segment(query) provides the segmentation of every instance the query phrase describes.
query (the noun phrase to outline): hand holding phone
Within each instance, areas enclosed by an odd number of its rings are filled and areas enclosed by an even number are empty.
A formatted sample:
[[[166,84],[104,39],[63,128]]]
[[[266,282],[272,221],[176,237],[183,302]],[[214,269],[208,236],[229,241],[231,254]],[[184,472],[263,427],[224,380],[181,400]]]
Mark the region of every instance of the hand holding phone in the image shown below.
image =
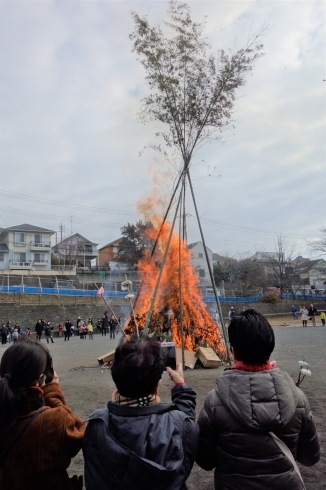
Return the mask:
[[[161,342],[161,347],[165,362],[165,370],[168,367],[175,370],[177,365],[176,362],[176,346],[174,342]]]
[[[172,370],[171,368],[167,367],[166,369],[168,373],[171,380],[176,384],[180,383],[184,383],[184,377],[183,373],[182,364],[180,363],[179,362],[176,366],[176,370]]]

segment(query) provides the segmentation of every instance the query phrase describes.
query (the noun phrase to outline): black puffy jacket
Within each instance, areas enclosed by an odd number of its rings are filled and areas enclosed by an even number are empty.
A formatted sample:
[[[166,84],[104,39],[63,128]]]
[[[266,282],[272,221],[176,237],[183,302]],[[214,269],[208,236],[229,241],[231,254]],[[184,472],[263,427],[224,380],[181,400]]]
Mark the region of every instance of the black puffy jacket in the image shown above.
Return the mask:
[[[85,484],[87,490],[180,490],[186,489],[185,482],[191,471],[196,454],[199,432],[199,428],[195,421],[195,399],[196,393],[187,384],[172,388],[172,403],[141,407],[131,407],[108,402],[108,408],[96,411],[88,419],[88,423],[83,443],[83,451],[85,462]]]
[[[289,459],[276,444],[269,432],[273,432],[277,437],[285,442],[297,461],[307,466],[315,464],[319,459],[319,443],[314,422],[306,396],[295,385],[291,377],[286,373],[276,368],[259,372],[247,372],[234,369],[227,370],[217,379],[216,388],[209,393],[200,414],[198,422],[201,432],[196,462],[207,471],[215,468],[215,488],[219,490],[301,490],[303,486]]]

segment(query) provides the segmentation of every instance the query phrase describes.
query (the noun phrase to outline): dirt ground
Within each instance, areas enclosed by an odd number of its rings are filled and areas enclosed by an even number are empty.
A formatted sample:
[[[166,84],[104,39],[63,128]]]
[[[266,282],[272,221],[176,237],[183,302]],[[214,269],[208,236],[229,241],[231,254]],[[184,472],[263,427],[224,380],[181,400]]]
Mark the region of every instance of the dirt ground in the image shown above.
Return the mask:
[[[305,482],[307,490],[326,490],[326,413],[325,409],[326,401],[326,378],[325,373],[326,339],[326,327],[319,326],[315,327],[301,328],[301,321],[292,321],[288,316],[271,322],[275,327],[276,347],[271,359],[276,359],[279,367],[289,373],[296,382],[299,369],[298,360],[305,359],[309,364],[313,376],[304,380],[301,387],[308,397],[315,418],[322,447],[321,461],[312,468],[300,467]],[[60,377],[60,383],[65,395],[68,404],[76,414],[85,418],[96,409],[104,407],[109,399],[114,388],[110,371],[99,366],[96,358],[115,348],[118,340],[110,340],[108,336],[104,337],[95,335],[93,341],[88,340],[81,340],[77,337],[71,338],[70,342],[64,342],[62,338],[55,339],[55,343],[48,345],[54,360],[54,366]],[[202,369],[186,370],[185,379],[197,391],[197,410],[198,414],[208,392],[214,387],[216,377],[222,373],[223,368],[217,369]],[[213,490],[213,472],[206,472],[195,465],[187,483],[188,490]],[[168,402],[170,398],[171,381],[164,374],[160,392],[162,401]],[[73,460],[69,470],[70,474],[83,474],[83,462],[81,452]],[[290,326],[279,326],[286,323]]]

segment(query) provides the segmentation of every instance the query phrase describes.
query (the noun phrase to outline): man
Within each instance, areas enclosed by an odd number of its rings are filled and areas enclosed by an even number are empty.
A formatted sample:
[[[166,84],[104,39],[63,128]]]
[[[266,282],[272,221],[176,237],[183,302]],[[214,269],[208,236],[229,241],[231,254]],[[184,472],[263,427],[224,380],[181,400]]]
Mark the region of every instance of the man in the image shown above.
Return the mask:
[[[317,314],[317,309],[313,306],[315,305],[311,304],[310,305],[309,309],[308,314],[310,318],[308,318],[312,321],[312,325],[315,326],[316,326],[316,320],[315,318]]]
[[[229,321],[230,321],[237,316],[237,314],[234,308],[235,307],[231,307],[229,313],[228,312]]]
[[[108,318],[106,314],[105,316],[106,311],[103,315],[101,323],[101,330],[102,336],[105,335],[106,337],[106,333],[108,325]]]
[[[2,345],[5,346],[6,346],[7,340],[7,338],[9,331],[6,325],[7,324],[3,324],[1,328],[0,329],[1,336],[2,340]]]
[[[52,334],[52,331],[54,327],[53,326],[52,327],[50,322],[47,322],[44,328],[46,339],[48,344],[51,339],[51,343],[55,343],[54,342]]]
[[[65,341],[70,340],[71,332],[71,327],[73,326],[69,319],[67,319],[65,323],[64,339]]]
[[[292,311],[292,315],[293,319],[297,320],[298,318],[297,314],[297,310],[295,306],[293,304],[291,310]]]
[[[115,335],[117,323],[117,321],[114,316],[113,314],[109,322],[110,334],[110,339],[115,339]]]
[[[36,324],[35,327],[36,336],[37,340],[41,340],[42,333],[44,329],[41,319],[39,319]]]
[[[307,398],[287,373],[282,371],[269,361],[270,356],[274,349],[275,339],[273,330],[265,317],[252,310],[247,310],[231,320],[228,330],[229,340],[235,363],[232,367],[227,369],[217,378],[215,388],[209,393],[199,416],[200,437],[196,460],[200,467],[208,471],[215,469],[215,490],[286,490],[300,490],[304,488],[301,478],[294,465],[294,458],[305,466],[311,466],[317,463],[320,457],[320,446],[314,421]]]

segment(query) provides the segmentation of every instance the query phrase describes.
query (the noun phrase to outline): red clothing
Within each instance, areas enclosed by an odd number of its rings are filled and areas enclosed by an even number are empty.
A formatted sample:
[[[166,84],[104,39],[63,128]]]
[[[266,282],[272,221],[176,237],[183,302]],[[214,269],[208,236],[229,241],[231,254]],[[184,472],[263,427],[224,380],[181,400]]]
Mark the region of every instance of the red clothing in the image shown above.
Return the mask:
[[[82,440],[86,426],[85,422],[80,418],[75,416],[67,406],[62,391],[57,383],[50,383],[43,388],[45,404],[43,411],[39,414],[7,457],[0,471],[0,490],[72,490],[71,484],[66,471],[71,462],[71,458],[78,453],[82,445]],[[1,456],[11,444],[35,412],[19,417],[12,430],[4,448],[1,448]]]

